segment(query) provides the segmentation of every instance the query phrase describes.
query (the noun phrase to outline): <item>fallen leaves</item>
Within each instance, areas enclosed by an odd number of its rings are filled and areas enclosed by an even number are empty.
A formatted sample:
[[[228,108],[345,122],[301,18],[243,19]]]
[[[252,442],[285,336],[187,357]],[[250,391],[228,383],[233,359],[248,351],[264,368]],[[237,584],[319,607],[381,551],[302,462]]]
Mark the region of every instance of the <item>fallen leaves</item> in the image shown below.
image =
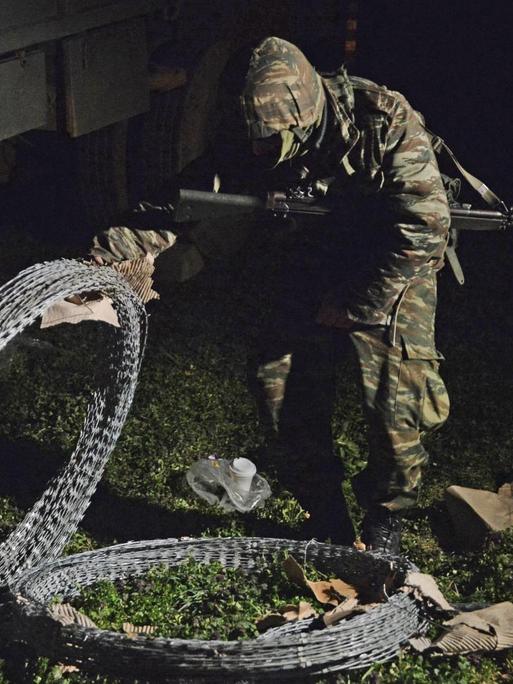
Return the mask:
[[[338,578],[332,578],[314,581],[308,579],[304,569],[292,556],[288,556],[283,562],[282,567],[288,579],[291,583],[308,590],[318,602],[326,606],[327,610],[318,619],[317,627],[322,628],[332,626],[341,620],[370,610],[385,599],[386,591],[378,590],[370,578],[364,577],[357,585]],[[267,614],[257,622],[258,631],[280,626],[290,621],[318,617],[312,606],[307,601],[301,601],[298,606],[285,605],[277,612]],[[391,572],[385,581],[386,585],[391,586],[395,575]]]
[[[288,556],[283,563],[283,568],[289,580],[301,587],[308,588],[319,602],[325,604],[331,604],[336,606],[343,602],[346,598],[354,598],[358,595],[358,591],[356,587],[342,580],[336,578],[327,580],[315,581],[308,580],[303,569],[292,556]]]
[[[263,632],[270,628],[277,627],[291,621],[305,619],[318,616],[317,614],[311,605],[305,601],[300,601],[298,605],[287,604],[280,608],[278,612],[268,613],[259,620],[257,622],[257,627],[260,632]]]

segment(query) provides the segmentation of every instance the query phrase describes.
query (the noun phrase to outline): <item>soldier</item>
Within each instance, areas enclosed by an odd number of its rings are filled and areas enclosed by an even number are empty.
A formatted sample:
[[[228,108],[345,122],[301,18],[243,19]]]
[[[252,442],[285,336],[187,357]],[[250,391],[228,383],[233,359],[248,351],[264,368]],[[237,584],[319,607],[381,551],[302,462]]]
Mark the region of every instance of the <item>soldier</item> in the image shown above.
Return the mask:
[[[324,485],[318,526],[330,519],[332,528],[340,494],[332,484],[338,467],[331,458],[329,393],[334,338],[320,332],[321,327],[343,334],[358,358],[368,432],[369,454],[367,467],[353,479],[353,490],[365,511],[361,541],[374,550],[399,553],[401,511],[415,505],[423,469],[429,461],[420,436],[440,426],[447,419],[449,404],[445,386],[438,372],[440,356],[435,347],[434,328],[437,271],[442,268],[450,217],[443,184],[422,118],[400,94],[360,78],[349,77],[344,68],[331,75],[320,76],[297,47],[277,37],[267,38],[253,51],[242,97],[243,110],[254,154],[272,159],[271,166],[288,164],[303,187],[328,188],[328,197],[340,199],[334,220],[319,239],[330,246],[328,258],[319,258],[310,275],[303,270],[291,276],[294,281],[281,314],[287,326],[273,324],[272,329],[281,333],[274,353],[263,357],[256,376],[260,379],[274,426],[289,437],[303,456],[317,459],[324,454]],[[315,316],[317,329],[297,314],[298,292],[307,290],[312,305],[323,286],[329,289]],[[300,368],[306,378],[294,409],[285,411],[292,374]]]
[[[401,512],[416,503],[423,468],[428,464],[428,456],[421,442],[421,435],[438,427],[447,419],[449,403],[444,384],[438,373],[440,354],[436,351],[434,333],[437,271],[442,268],[450,217],[441,177],[422,119],[401,94],[363,79],[348,76],[343,67],[333,74],[320,76],[297,47],[275,36],[263,40],[245,63],[241,102],[246,139],[236,144],[250,148],[254,177],[276,191],[278,183],[322,190],[336,207],[329,220],[305,230],[283,258],[283,276],[269,323],[262,330],[260,349],[255,355],[255,383],[263,400],[268,421],[277,436],[273,457],[283,458],[282,471],[291,474],[301,502],[311,512],[310,533],[348,544],[354,538],[341,492],[342,463],[333,453],[331,422],[334,396],[333,363],[341,352],[356,351],[370,446],[367,467],[352,480],[356,498],[365,511],[361,538],[372,550],[399,553]],[[131,257],[148,252],[157,253],[174,240],[172,233],[156,232],[154,244],[145,245],[152,231],[135,232]],[[109,260],[110,245],[124,253],[123,234],[105,233],[96,240],[92,253]],[[230,165],[230,154],[220,155],[225,167]],[[228,126],[221,137],[230,138],[232,129]]]

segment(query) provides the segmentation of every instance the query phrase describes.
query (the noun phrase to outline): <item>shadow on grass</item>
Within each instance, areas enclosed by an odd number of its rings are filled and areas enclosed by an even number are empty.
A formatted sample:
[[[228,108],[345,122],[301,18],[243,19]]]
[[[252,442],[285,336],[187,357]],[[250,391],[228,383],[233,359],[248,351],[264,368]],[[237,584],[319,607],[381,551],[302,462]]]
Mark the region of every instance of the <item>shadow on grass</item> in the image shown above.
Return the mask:
[[[121,497],[111,492],[109,487],[100,483],[80,525],[81,529],[89,534],[102,546],[124,541],[201,535],[207,530],[214,531],[218,528],[226,528],[229,518],[225,515],[216,513],[215,508],[209,514],[196,511],[171,511],[161,506],[137,499]],[[12,442],[0,440],[0,497],[9,497],[20,510],[28,511],[40,497],[52,479],[66,463],[66,457],[61,453],[44,449],[32,442],[24,441]],[[244,517],[245,533],[251,536],[293,538],[297,535],[291,528],[266,520],[259,519],[250,514]]]

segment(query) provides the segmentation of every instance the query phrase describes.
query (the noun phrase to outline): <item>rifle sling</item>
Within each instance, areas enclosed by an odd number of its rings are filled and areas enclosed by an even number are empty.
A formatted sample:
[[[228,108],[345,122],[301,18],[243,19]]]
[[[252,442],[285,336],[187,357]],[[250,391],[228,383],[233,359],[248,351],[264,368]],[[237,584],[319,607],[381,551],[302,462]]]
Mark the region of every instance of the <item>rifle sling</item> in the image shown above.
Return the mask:
[[[424,128],[430,137],[432,146],[435,152],[439,154],[442,149],[444,150],[460,173],[474,190],[480,195],[487,205],[494,209],[503,210],[507,209],[503,201],[484,183],[464,168],[460,163],[450,148],[442,138],[432,133],[429,129]],[[454,276],[457,281],[460,285],[464,285],[465,279],[464,274],[456,250],[455,245],[450,239],[446,248],[446,256]],[[453,237],[450,231],[450,238]]]
[[[504,203],[487,185],[469,172],[462,166],[452,151],[443,139],[426,129],[431,138],[432,145],[435,152],[439,152],[443,148],[461,174],[469,184],[482,198],[492,209],[505,209]]]

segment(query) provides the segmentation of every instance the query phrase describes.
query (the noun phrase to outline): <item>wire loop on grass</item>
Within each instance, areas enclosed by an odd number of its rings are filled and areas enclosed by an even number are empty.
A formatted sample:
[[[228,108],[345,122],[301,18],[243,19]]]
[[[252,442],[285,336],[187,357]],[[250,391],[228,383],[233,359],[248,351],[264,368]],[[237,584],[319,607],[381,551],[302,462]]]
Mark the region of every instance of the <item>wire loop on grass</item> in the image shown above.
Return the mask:
[[[404,575],[411,566],[403,559],[392,559],[328,544],[264,538],[233,538],[141,541],[124,544],[62,558],[57,558],[82,518],[122,428],[133,397],[145,341],[146,319],[142,303],[121,276],[107,267],[95,268],[74,260],[60,260],[31,267],[0,288],[0,350],[51,305],[76,292],[101,290],[112,299],[121,327],[112,331],[110,347],[101,353],[106,354],[109,371],[102,386],[94,391],[76,447],[63,471],[51,481],[45,492],[0,548],[0,586],[10,588],[0,599],[2,638],[18,644],[53,661],[77,666],[84,671],[154,682],[193,677],[195,681],[234,681],[249,677],[264,680],[288,679],[365,667],[374,662],[390,660],[410,637],[423,631],[425,622],[418,605],[408,594],[396,593],[388,602],[322,631],[312,629],[312,620],[301,620],[270,630],[256,639],[244,641],[217,641],[132,637],[119,633],[59,622],[48,607],[55,597],[70,598],[83,587],[104,579],[116,580],[139,574],[157,565],[177,565],[191,557],[203,563],[214,561],[250,572],[263,562],[272,560],[277,552],[288,551],[300,562],[306,555],[319,569],[349,581],[366,576],[382,584],[393,566],[394,572]]]
[[[63,259],[34,265],[23,271],[0,288],[0,351],[19,333],[36,320],[47,308],[69,296],[86,291],[99,291],[109,296],[116,310],[120,326],[109,330],[107,349],[98,349],[97,353],[105,360],[106,376],[91,396],[84,423],[75,448],[66,466],[50,483],[40,498],[4,542],[0,546],[0,587],[11,584],[22,571],[38,563],[58,557],[80,522],[100,479],[126,419],[133,397],[144,349],[146,334],[146,313],[142,303],[123,277],[108,267],[95,267],[76,260]]]
[[[79,589],[101,580],[115,580],[141,574],[158,565],[175,566],[191,558],[203,563],[218,561],[227,567],[237,567],[248,574],[273,560],[277,553],[288,551],[301,563],[308,545],[309,561],[322,571],[349,581],[369,577],[382,584],[392,569],[401,577],[412,567],[405,559],[390,558],[333,545],[281,539],[240,537],[236,538],[173,539],[132,542],[62,558],[29,570],[18,578],[12,590],[16,595],[14,611],[17,638],[55,661],[77,665],[81,670],[108,675],[159,682],[181,677],[213,681],[293,679],[309,675],[361,668],[393,658],[410,637],[424,630],[425,622],[418,605],[408,594],[396,593],[387,601],[362,614],[323,630],[314,629],[313,619],[299,620],[270,630],[257,638],[239,641],[215,641],[192,639],[130,637],[113,631],[86,628],[76,624],[63,626],[53,617],[48,607],[56,595],[66,601],[79,593]]]

